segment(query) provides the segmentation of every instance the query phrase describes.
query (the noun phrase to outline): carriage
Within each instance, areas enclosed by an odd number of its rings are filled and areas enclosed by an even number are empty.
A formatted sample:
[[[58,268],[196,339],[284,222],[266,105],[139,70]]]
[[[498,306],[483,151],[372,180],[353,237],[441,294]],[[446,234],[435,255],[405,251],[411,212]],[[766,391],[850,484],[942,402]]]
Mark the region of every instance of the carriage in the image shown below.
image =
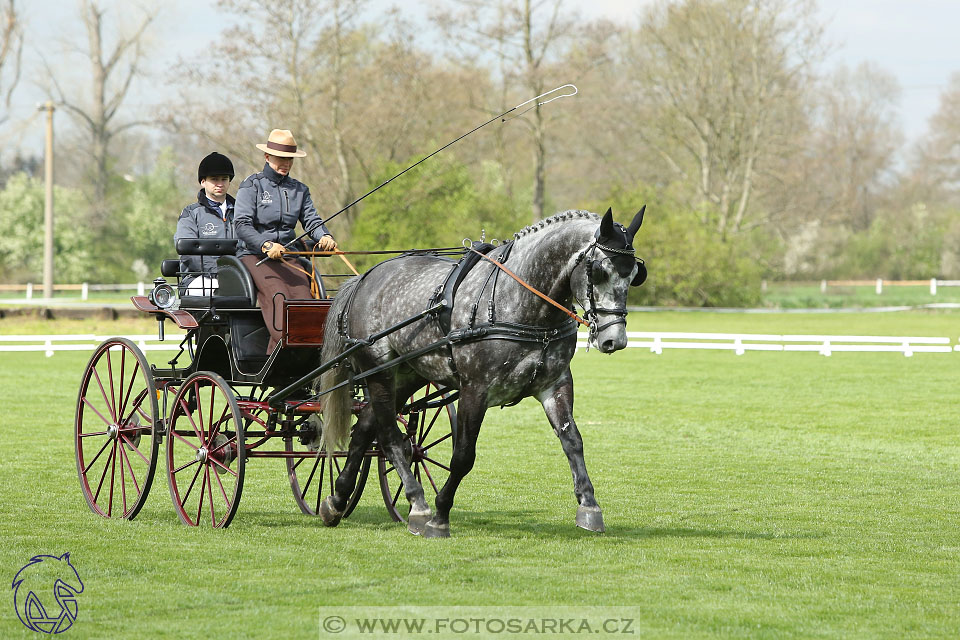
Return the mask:
[[[326,317],[332,305],[324,282],[336,282],[346,274],[313,274],[319,299],[280,301],[273,323],[282,329],[282,340],[269,356],[265,352],[269,338],[250,273],[235,255],[237,240],[181,239],[177,245],[178,254],[218,256],[218,289],[201,296],[181,294],[179,302],[166,278],[175,278],[177,285],[193,274],[180,271],[179,260],[165,260],[150,296],[132,297],[135,308],[156,318],[161,341],[166,321],[186,332],[174,357],[162,364],[150,363],[140,348],[127,338],[108,338],[96,348],[82,375],[75,416],[76,462],[82,493],[92,511],[104,517],[134,519],[145,503],[159,466],[165,473],[174,507],[182,523],[192,526],[209,525],[215,528],[228,526],[238,510],[248,464],[258,459],[280,459],[285,465],[293,497],[303,514],[315,516],[340,472],[346,451],[327,451],[323,444],[321,406],[313,381],[323,367],[320,358]],[[412,470],[423,486],[438,491],[447,472],[456,424],[455,391],[431,383],[404,403],[397,416]],[[348,516],[360,499],[374,458],[379,487],[389,515],[397,522],[406,520],[397,502],[404,490],[400,476],[374,443],[364,455],[359,477],[344,514]],[[366,403],[364,381],[353,381],[353,413],[357,416]]]
[[[573,416],[574,390],[570,362],[576,350],[578,326],[589,327],[587,342],[608,355],[626,347],[627,290],[643,283],[647,272],[632,243],[643,221],[643,207],[627,226],[614,222],[610,208],[603,216],[580,210],[564,211],[519,231],[510,242],[404,252],[392,258],[341,284],[334,299],[326,298],[322,276],[312,275],[319,297],[309,300],[279,300],[271,322],[282,337],[275,350],[266,356],[267,331],[250,274],[233,255],[235,241],[200,239],[178,242],[179,254],[219,255],[218,290],[203,296],[182,295],[177,309],[172,287],[160,277],[150,297],[133,297],[134,306],[158,319],[160,338],[168,319],[187,332],[176,355],[162,367],[150,364],[135,344],[118,337],[98,346],[84,372],[78,397],[75,430],[77,468],[84,497],[93,511],[107,517],[133,518],[143,506],[155,473],[161,440],[165,439],[166,476],[176,512],[186,525],[227,526],[237,511],[247,462],[256,458],[283,458],[294,497],[302,511],[334,527],[356,507],[374,457],[383,500],[395,521],[405,520],[396,505],[402,493],[410,505],[406,520],[411,533],[432,537],[449,537],[449,514],[457,488],[473,466],[480,425],[489,406],[511,406],[530,396],[538,399],[569,461],[577,500],[576,526],[595,532],[604,531],[602,514],[583,460],[583,444]],[[183,282],[177,261],[165,261],[160,273]],[[430,509],[424,493],[433,489],[437,512]],[[576,300],[585,317],[576,314]]]

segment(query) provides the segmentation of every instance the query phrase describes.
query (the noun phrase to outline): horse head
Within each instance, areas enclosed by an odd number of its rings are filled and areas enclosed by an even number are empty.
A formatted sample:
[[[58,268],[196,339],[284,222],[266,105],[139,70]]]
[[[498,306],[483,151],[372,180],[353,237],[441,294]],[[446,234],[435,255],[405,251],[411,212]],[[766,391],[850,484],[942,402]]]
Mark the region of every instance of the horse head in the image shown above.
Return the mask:
[[[626,299],[630,286],[639,286],[647,278],[644,262],[636,257],[633,240],[641,225],[645,209],[645,205],[634,217],[629,226],[614,222],[612,212],[609,208],[602,218],[591,245],[581,254],[573,273],[572,283],[575,293],[585,310],[587,318],[591,323],[591,341],[602,353],[611,353],[625,347],[627,343],[626,328]]]

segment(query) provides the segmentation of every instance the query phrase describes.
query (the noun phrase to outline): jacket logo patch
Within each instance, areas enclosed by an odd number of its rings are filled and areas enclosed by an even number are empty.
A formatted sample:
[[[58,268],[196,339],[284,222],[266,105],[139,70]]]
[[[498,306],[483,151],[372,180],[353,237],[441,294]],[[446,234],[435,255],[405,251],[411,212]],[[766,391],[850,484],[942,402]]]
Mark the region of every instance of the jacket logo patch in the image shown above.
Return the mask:
[[[216,235],[217,231],[216,226],[212,222],[208,222],[200,228],[201,235],[207,236]]]
[[[270,193],[266,191],[264,191],[261,195],[261,203],[266,204],[270,204],[274,201],[273,200]]]

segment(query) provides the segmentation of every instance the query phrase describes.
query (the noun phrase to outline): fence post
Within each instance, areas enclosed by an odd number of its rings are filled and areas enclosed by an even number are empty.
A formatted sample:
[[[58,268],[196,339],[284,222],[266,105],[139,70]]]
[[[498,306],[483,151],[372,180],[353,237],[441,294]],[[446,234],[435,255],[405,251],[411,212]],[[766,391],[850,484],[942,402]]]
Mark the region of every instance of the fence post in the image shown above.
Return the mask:
[[[89,291],[89,285],[87,282],[83,282],[85,283],[82,283],[81,292],[81,299],[84,300],[84,301],[88,299]]]
[[[823,279],[820,284],[820,292],[822,293],[826,293],[827,285],[827,280]]]
[[[935,278],[931,278],[930,283],[930,294],[934,297],[937,293],[937,279]]]
[[[33,293],[33,284],[31,283],[27,283],[26,288],[26,292],[25,296],[27,300],[28,300],[32,299]]]
[[[139,296],[143,296],[145,293],[145,286],[143,282],[141,281],[142,282],[138,282],[137,290]]]
[[[876,294],[878,295],[882,294],[882,289],[883,281],[880,277],[876,281]]]

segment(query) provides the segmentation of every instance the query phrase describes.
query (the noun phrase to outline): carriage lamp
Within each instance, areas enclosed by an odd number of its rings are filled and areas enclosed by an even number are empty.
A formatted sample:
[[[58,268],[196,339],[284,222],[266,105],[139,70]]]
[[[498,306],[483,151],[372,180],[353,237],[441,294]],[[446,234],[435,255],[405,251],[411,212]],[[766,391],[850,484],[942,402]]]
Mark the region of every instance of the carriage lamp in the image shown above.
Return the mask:
[[[149,298],[152,303],[157,307],[161,309],[169,309],[173,307],[177,301],[174,289],[168,284],[164,278],[158,277],[153,281],[154,287]]]

